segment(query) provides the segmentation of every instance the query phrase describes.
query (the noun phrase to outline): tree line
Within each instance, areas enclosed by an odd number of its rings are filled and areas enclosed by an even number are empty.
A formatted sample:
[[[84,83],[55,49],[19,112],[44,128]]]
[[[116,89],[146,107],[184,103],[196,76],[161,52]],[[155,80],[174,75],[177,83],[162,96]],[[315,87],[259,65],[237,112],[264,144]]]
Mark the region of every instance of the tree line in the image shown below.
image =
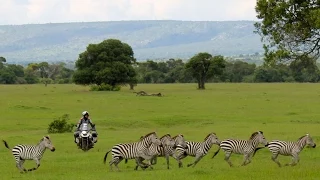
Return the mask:
[[[188,61],[184,61],[181,59],[171,59],[164,61],[159,61],[147,60],[143,62],[133,62],[132,68],[134,76],[131,77],[132,84],[145,83],[198,83],[200,90],[205,82],[228,82],[233,83],[244,82],[248,83],[261,82],[320,82],[320,74],[319,67],[315,59],[306,57],[303,59],[293,61],[289,64],[279,64],[271,66],[262,65],[258,67],[255,63],[250,63],[239,60],[227,59],[222,56],[212,56],[207,53],[199,53]],[[50,64],[47,62],[35,63],[31,63],[26,66],[11,64],[7,64],[4,58],[0,58],[0,84],[33,84],[37,83],[50,84],[54,83],[59,84],[73,83],[77,80],[73,76],[75,71],[66,67],[64,63],[56,63]],[[112,80],[111,85],[116,85],[118,81],[121,81],[121,74],[126,75],[121,72],[107,74],[107,76]],[[107,80],[101,77],[101,83]],[[86,79],[83,77],[79,77],[80,80]],[[206,64],[206,59],[209,59]]]
[[[10,64],[6,63],[6,59],[4,57],[0,57],[0,84],[31,84],[42,83],[46,85],[48,84],[57,83],[61,84],[72,83],[72,78],[74,70],[65,67],[66,63],[54,63],[50,64],[47,62],[33,63],[29,63],[26,67],[18,64]]]

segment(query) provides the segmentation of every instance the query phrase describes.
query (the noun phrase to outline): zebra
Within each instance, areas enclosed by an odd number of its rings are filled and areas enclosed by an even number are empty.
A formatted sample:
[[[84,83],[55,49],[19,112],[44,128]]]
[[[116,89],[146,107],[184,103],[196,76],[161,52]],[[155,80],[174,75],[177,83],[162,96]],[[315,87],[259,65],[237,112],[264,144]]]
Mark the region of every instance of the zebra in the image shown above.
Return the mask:
[[[167,168],[168,169],[170,169],[169,164],[169,156],[173,156],[176,147],[186,148],[186,145],[184,137],[182,134],[179,134],[171,138],[170,134],[167,134],[160,138],[163,146],[156,146],[153,144],[149,147],[149,151],[154,152],[152,153],[156,155],[150,160],[152,165],[155,165],[157,162],[157,156],[164,157],[166,158]],[[128,160],[126,158],[125,162],[126,164]],[[138,166],[136,166],[135,170],[137,170]]]
[[[19,169],[20,173],[36,170],[38,169],[40,165],[40,161],[43,156],[44,153],[47,148],[51,150],[53,153],[55,150],[55,148],[51,141],[50,137],[48,135],[43,137],[37,145],[31,145],[19,144],[13,147],[12,152],[16,162],[16,167]],[[24,164],[25,160],[35,160],[37,166],[34,168],[28,169],[28,170],[23,167],[23,162]],[[5,147],[9,149],[10,150],[8,143],[4,140],[3,140]]]
[[[140,157],[144,158],[144,159],[148,160],[152,158],[152,155],[148,154],[148,149],[153,142],[156,145],[161,145],[161,141],[158,138],[156,132],[151,132],[143,137],[141,141],[130,143],[123,143],[117,144],[112,147],[112,149],[107,152],[106,153],[104,157],[104,165],[106,162],[106,160],[108,153],[112,151],[112,158],[109,164],[111,172],[113,163],[119,172],[118,164],[124,159],[135,159],[137,164],[142,168],[146,168],[142,162],[141,161]],[[152,168],[150,162],[147,166]]]
[[[268,143],[264,136],[262,131],[258,131],[253,133],[249,139],[249,140],[229,139],[228,139],[221,141],[219,149],[216,151],[212,157],[213,158],[217,155],[221,148],[222,149],[223,149],[225,153],[225,157],[224,160],[228,163],[231,168],[233,165],[230,160],[230,157],[232,153],[237,154],[242,154],[244,155],[244,159],[242,164],[240,166],[244,166],[250,163],[251,163],[251,156],[253,157],[255,150],[259,144],[260,143],[264,145]]]
[[[307,144],[310,147],[314,148],[317,146],[316,145],[313,141],[312,137],[308,134],[306,134],[298,139],[298,141],[294,142],[288,141],[274,140],[269,142],[266,146],[272,154],[271,160],[272,159],[280,168],[281,166],[281,165],[277,158],[279,154],[285,156],[292,156],[292,162],[290,163],[285,164],[285,166],[290,166],[288,165],[294,166],[298,163],[300,159],[299,156],[300,153]],[[255,150],[257,151],[262,148],[264,147],[260,147]]]
[[[175,143],[174,139],[172,139],[170,134],[165,134],[165,135],[160,138],[160,139],[162,146],[158,146],[154,144],[151,145],[148,149],[147,153],[153,157],[149,160],[149,164],[155,165],[151,162],[151,161],[158,156],[165,156],[167,160],[167,165],[169,168],[169,158],[168,149],[171,148],[175,147]],[[138,168],[138,163],[135,168],[136,171]],[[142,161],[145,159],[141,158],[139,159]],[[126,158],[125,163],[127,163],[127,159]]]
[[[189,167],[193,165],[194,168],[198,162],[206,155],[211,148],[213,144],[215,144],[219,145],[220,143],[219,139],[218,138],[215,133],[210,133],[205,137],[203,142],[198,142],[186,141],[186,144],[187,148],[183,148],[179,147],[176,148],[177,155],[175,154],[172,156],[178,161],[179,165],[179,169],[180,167],[181,169],[182,165],[181,159],[186,158],[184,157],[190,156],[195,157],[195,161],[193,163],[186,165]]]
[[[183,134],[179,134],[171,138],[175,141],[175,145],[173,147],[171,146],[167,146],[166,153],[167,154],[162,153],[162,154],[158,156],[162,157],[166,157],[167,165],[167,169],[169,169],[169,156],[175,158],[174,154],[175,154],[177,148],[182,149],[187,149],[187,145]],[[152,157],[151,162],[153,165],[157,163],[157,156],[153,158]]]

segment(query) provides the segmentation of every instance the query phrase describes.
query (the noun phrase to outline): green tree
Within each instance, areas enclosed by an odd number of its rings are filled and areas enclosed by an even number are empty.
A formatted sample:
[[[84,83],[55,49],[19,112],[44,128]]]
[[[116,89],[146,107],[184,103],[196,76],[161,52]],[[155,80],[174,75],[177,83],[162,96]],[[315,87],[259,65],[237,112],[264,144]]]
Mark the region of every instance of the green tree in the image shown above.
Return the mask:
[[[268,44],[264,44],[265,54],[265,62],[268,64],[272,64],[284,60],[291,61],[297,58],[297,57],[309,55],[315,57],[320,55],[320,6],[319,0],[258,0],[255,9],[256,10],[258,19],[262,19],[262,22],[255,23],[256,31],[262,38],[262,40]]]
[[[189,62],[186,63],[186,68],[190,71],[192,75],[197,81],[198,85],[198,89],[205,89],[205,82],[209,79],[213,77],[215,75],[219,75],[223,73],[223,69],[225,68],[225,61],[223,57],[224,56],[216,56],[212,57],[212,55],[208,53],[204,52],[201,52],[192,57]]]
[[[84,85],[95,84],[99,86],[106,84],[110,85],[114,88],[116,85],[129,84],[132,80],[132,78],[136,76],[136,73],[132,66],[136,61],[133,55],[133,51],[131,47],[127,44],[123,43],[119,40],[115,39],[109,39],[105,40],[98,44],[89,44],[86,51],[80,54],[78,59],[76,62],[76,70],[73,76],[73,79],[76,84],[80,84]]]

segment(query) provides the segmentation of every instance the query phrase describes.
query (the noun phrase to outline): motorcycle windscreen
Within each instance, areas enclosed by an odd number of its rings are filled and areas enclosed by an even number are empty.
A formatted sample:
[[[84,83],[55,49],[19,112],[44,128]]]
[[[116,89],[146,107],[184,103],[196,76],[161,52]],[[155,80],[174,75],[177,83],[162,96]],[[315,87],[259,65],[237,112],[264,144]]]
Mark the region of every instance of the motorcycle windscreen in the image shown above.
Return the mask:
[[[80,130],[83,131],[88,131],[89,129],[88,124],[86,123],[82,123],[80,127]]]

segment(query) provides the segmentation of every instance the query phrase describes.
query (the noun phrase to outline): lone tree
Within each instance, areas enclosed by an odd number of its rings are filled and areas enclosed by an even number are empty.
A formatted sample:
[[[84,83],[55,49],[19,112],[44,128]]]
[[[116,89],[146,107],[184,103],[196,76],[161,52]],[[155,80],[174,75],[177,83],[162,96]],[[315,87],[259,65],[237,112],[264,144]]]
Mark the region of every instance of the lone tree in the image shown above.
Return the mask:
[[[87,85],[94,84],[100,86],[104,84],[111,85],[113,89],[117,85],[129,84],[133,82],[135,77],[136,73],[132,65],[136,62],[132,48],[127,44],[123,43],[119,40],[115,39],[109,39],[97,44],[88,44],[86,51],[80,54],[78,59],[75,64],[77,69],[73,76],[74,82],[77,84]]]
[[[313,58],[319,57],[320,53],[320,4],[319,0],[258,0],[255,9],[256,10],[258,19],[262,19],[262,22],[255,23],[256,31],[262,38],[262,41],[267,42],[264,46],[265,52],[265,62],[268,64],[272,64],[283,61],[291,61],[299,58],[306,59],[305,57],[309,56]]]
[[[189,62],[186,63],[186,67],[188,71],[190,71],[192,75],[197,81],[198,85],[198,89],[205,89],[205,82],[216,75],[221,75],[223,72],[224,67],[225,69],[225,61],[223,57],[224,56],[216,56],[212,57],[212,55],[208,53],[204,52],[197,54],[191,58]]]

